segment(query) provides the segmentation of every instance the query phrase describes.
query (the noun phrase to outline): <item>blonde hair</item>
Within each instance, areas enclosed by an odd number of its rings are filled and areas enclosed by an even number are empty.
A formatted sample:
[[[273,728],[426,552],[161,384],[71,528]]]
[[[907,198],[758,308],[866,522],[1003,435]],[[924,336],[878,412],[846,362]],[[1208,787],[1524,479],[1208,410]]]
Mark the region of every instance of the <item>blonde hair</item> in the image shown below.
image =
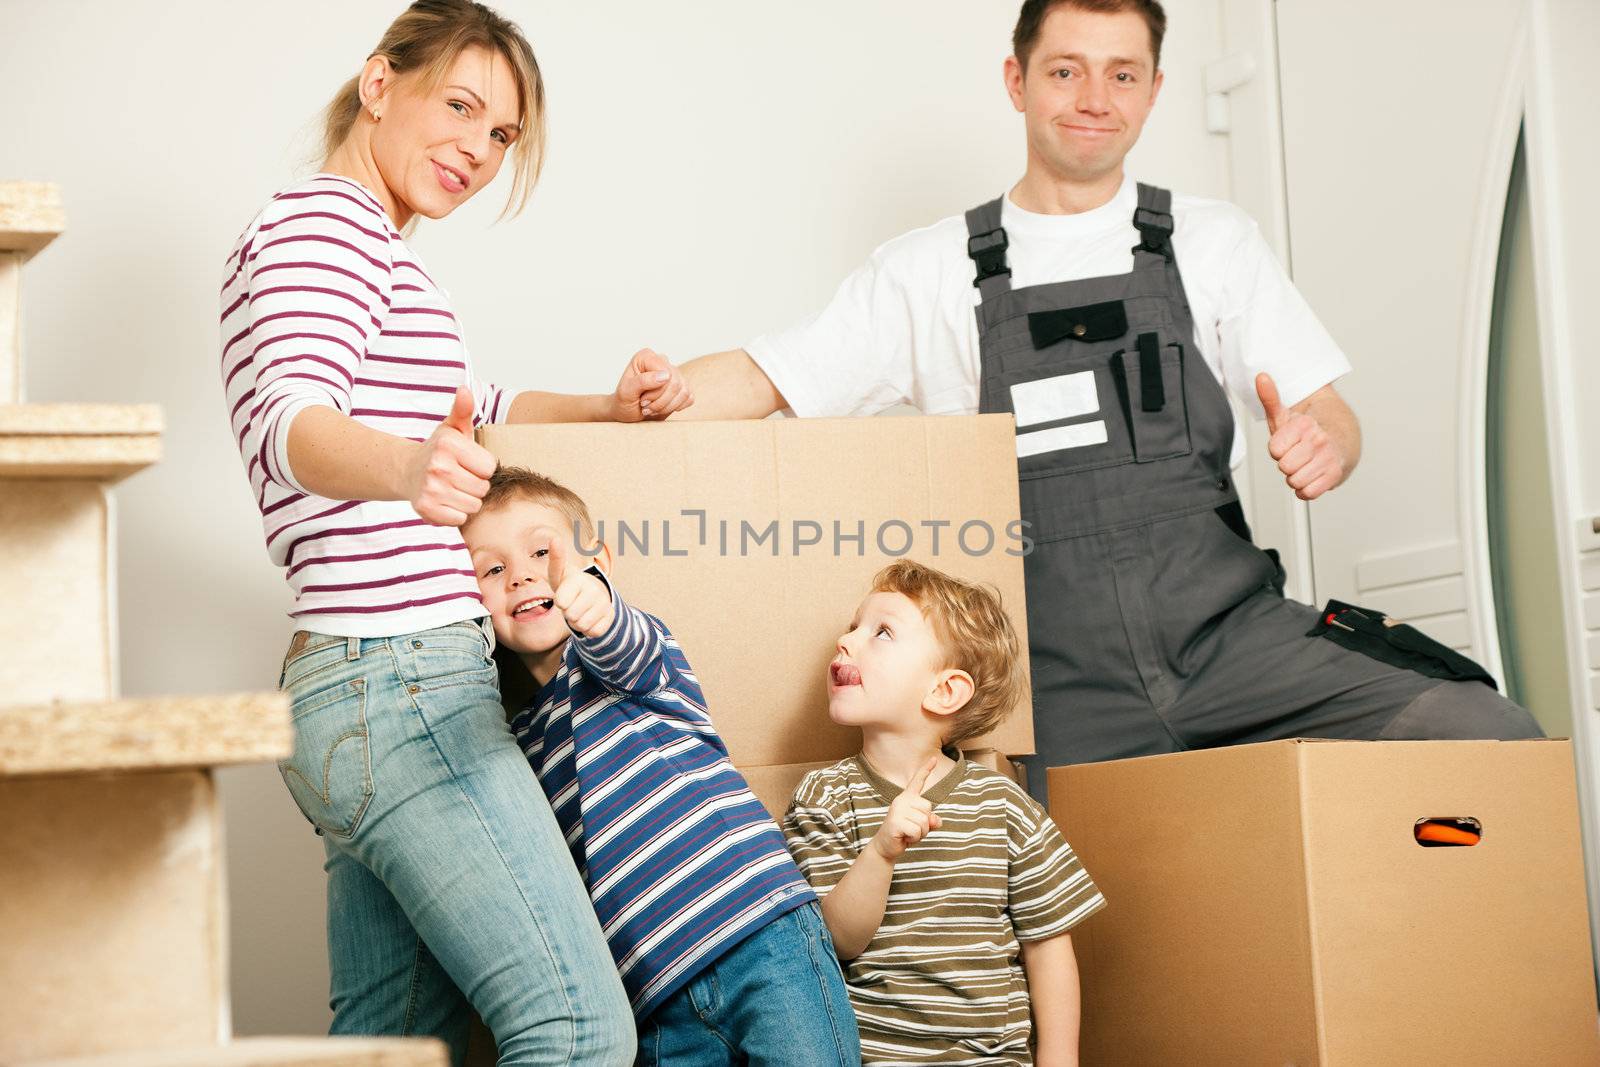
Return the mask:
[[[397,74],[406,79],[417,76],[426,92],[437,88],[461,53],[475,46],[503,56],[511,67],[517,88],[521,115],[521,131],[511,146],[514,179],[502,217],[519,213],[526,205],[542,171],[546,144],[545,91],[537,59],[519,27],[482,4],[466,0],[416,0],[389,27],[370,56],[383,56]],[[341,87],[325,110],[323,155],[331,155],[347,138],[362,108],[358,74]]]
[[[576,493],[552,479],[522,467],[501,465],[490,478],[490,486],[483,499],[480,515],[514,500],[523,500],[548,506],[562,514],[576,538],[581,536],[586,543],[583,547],[593,547],[594,525],[586,504]]]
[[[1024,683],[1018,638],[996,590],[956,578],[909,559],[900,559],[880,571],[873,579],[871,591],[900,593],[914,602],[929,621],[948,658],[947,666],[964,671],[973,678],[974,692],[967,704],[952,716],[943,743],[952,746],[991,731],[1006,718],[1021,698]]]

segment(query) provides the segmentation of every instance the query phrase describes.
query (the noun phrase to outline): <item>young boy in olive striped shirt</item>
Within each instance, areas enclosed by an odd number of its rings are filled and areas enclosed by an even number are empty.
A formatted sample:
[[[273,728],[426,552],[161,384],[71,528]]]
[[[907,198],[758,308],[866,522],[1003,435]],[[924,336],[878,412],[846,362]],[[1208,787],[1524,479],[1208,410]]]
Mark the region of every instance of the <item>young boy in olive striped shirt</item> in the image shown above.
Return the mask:
[[[1068,931],[1106,903],[1045,811],[1010,779],[961,758],[956,744],[990,731],[1014,705],[1022,684],[1017,637],[994,593],[903,559],[880,572],[841,639],[829,670],[829,714],[833,721],[862,728],[863,752],[802,780],[783,825],[789,848],[819,896],[859,1021],[865,1064],[1076,1064],[1079,1009],[1077,968]]]

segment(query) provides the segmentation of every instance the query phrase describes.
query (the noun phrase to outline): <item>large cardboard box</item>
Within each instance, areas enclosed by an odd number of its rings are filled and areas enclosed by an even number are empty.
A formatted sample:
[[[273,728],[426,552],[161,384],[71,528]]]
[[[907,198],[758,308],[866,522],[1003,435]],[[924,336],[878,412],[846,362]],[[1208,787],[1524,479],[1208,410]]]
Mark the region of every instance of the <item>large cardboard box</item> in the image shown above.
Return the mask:
[[[775,820],[781,824],[796,789],[807,773],[834,765],[835,759],[815,762],[739,768],[755,798],[765,807]]]
[[[1286,741],[1050,769],[1051,812],[1108,899],[1107,909],[1072,933],[1083,974],[1083,1064],[1370,1067],[1600,1064],[1600,1045],[1570,742],[1465,742]],[[1481,841],[1470,847],[1422,847],[1414,837],[1418,820],[1468,817],[1481,823]]]
[[[901,555],[998,588],[1025,649],[1027,640],[1023,577],[1024,530],[1020,524],[1012,421],[1008,415],[485,427],[479,439],[505,463],[525,466],[565,484],[584,498],[614,555],[617,588],[630,602],[661,617],[677,636],[704,688],[712,716],[736,765],[749,767],[838,760],[859,750],[859,732],[833,724],[826,715],[826,667],[874,572]],[[971,744],[1020,755],[1033,752],[1031,704],[1025,689],[1022,701],[999,730]]]

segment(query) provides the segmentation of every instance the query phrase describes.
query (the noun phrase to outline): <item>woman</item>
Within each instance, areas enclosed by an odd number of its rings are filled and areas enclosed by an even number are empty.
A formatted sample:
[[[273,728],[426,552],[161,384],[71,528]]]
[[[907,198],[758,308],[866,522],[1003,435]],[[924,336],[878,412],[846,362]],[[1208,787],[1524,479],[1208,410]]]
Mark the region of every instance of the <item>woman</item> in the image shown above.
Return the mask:
[[[235,435],[263,520],[269,556],[287,571],[300,627],[291,642],[279,684],[292,696],[296,752],[279,767],[298,805],[325,839],[333,1033],[438,1035],[461,1061],[469,1001],[496,1036],[502,1063],[631,1063],[636,1045],[631,1013],[587,896],[549,807],[502,714],[484,607],[457,527],[478,509],[496,461],[472,440],[472,426],[488,422],[663,418],[691,401],[670,365],[646,352],[635,358],[611,397],[510,393],[476,380],[450,304],[401,237],[418,216],[441,219],[490,184],[509,154],[514,174],[510,207],[521,208],[537,178],[544,136],[543,87],[533,52],[516,26],[468,0],[419,0],[395,21],[364,66],[329,105],[323,171],[277,194],[242,234],[225,267],[222,372]]]

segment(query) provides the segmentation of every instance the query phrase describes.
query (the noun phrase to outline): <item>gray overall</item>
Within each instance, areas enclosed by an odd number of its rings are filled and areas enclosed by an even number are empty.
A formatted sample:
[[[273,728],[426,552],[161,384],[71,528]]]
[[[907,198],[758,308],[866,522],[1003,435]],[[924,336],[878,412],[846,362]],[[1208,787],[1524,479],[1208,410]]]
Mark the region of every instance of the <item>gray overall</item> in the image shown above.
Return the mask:
[[[1307,633],[1319,619],[1316,609],[1282,598],[1274,559],[1251,543],[1228,465],[1235,424],[1225,391],[1194,346],[1195,328],[1171,244],[1170,193],[1140,184],[1134,224],[1140,235],[1131,274],[1011,289],[999,199],[968,212],[969,247],[980,291],[981,412],[1012,412],[1017,420],[1021,512],[1035,545],[1025,564],[1037,756],[1028,762],[1031,791],[1044,798],[1044,767],[1301,736],[1338,738],[1541,737],[1530,714],[1478,682],[1444,681],[1392,666]]]

